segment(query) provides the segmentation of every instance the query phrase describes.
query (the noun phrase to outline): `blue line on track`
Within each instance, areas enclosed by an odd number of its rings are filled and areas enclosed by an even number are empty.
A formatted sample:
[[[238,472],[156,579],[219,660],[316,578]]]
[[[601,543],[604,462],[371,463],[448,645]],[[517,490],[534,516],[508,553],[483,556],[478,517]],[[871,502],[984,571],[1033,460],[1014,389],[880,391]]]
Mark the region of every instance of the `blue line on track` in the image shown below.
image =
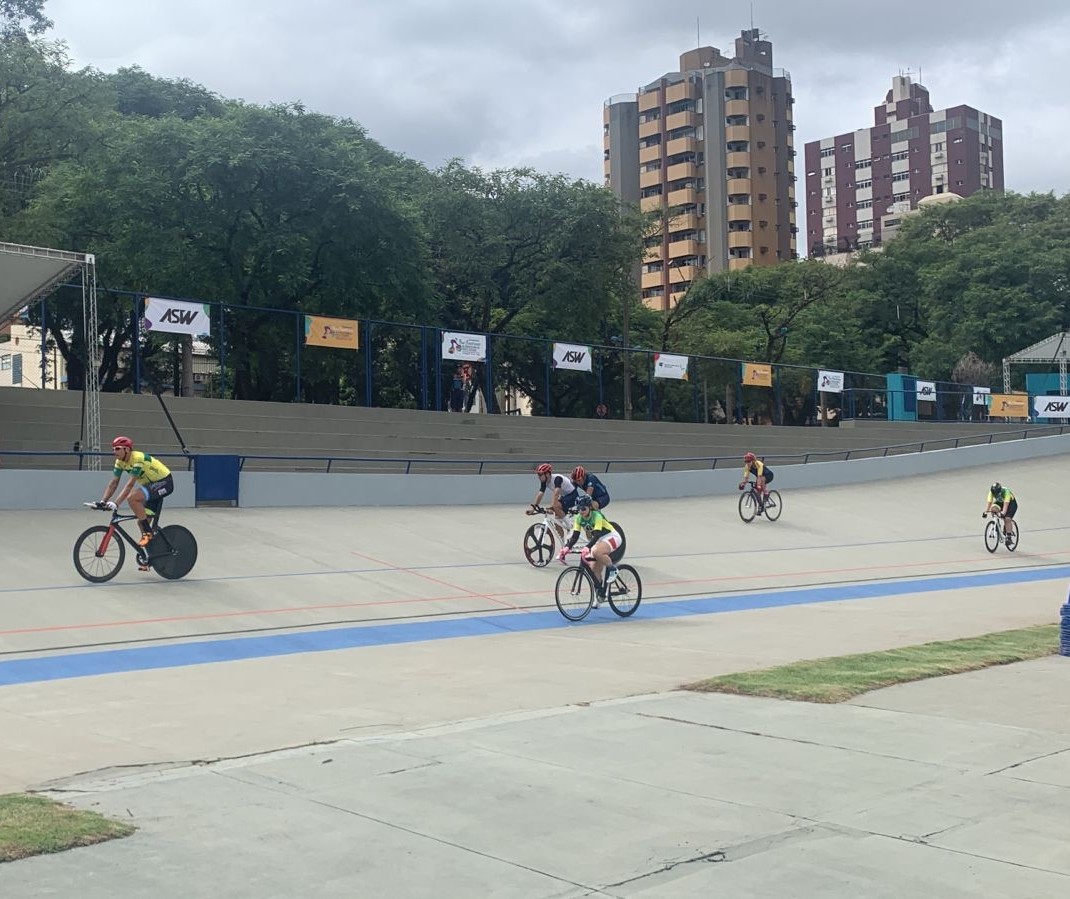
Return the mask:
[[[535,613],[504,613],[475,617],[324,629],[256,637],[241,637],[0,661],[0,686],[6,686],[92,676],[376,646],[585,626],[592,620],[570,626],[555,610]],[[637,620],[661,619],[808,604],[869,599],[930,592],[1001,586],[1070,578],[1070,565],[1043,568],[816,587],[792,590],[786,589],[654,602],[640,607]]]

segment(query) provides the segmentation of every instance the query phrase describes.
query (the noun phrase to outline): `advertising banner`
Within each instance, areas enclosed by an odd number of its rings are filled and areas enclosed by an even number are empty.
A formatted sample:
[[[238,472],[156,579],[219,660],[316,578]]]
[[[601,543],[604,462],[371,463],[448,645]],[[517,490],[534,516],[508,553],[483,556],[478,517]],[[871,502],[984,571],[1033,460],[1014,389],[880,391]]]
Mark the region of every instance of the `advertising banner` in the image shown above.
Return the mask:
[[[168,299],[146,298],[142,327],[147,332],[161,332],[187,334],[198,336],[211,334],[210,306],[204,304]]]
[[[674,355],[658,352],[654,353],[654,377],[684,380],[688,380],[688,371],[689,357],[685,355]]]
[[[442,357],[444,361],[455,360],[475,361],[482,362],[486,357],[486,339],[485,335],[456,332],[448,332],[442,331]]]
[[[837,393],[842,393],[844,384],[844,372],[820,370],[818,374],[818,389],[820,392]]]
[[[1034,398],[1033,404],[1034,412],[1037,417],[1050,418],[1070,418],[1070,396],[1039,396]]]
[[[591,350],[589,346],[574,345],[554,342],[553,347],[553,365],[555,369],[562,369],[592,372]]]
[[[772,374],[771,365],[764,363],[743,363],[743,386],[755,386],[772,387]]]
[[[991,389],[984,387],[973,387],[973,405],[978,406],[986,406],[991,395]]]
[[[937,398],[936,387],[935,382],[918,380],[916,383],[916,394],[919,401],[935,402]]]
[[[305,345],[339,348],[354,350],[359,350],[359,322],[354,320],[319,316],[308,315],[304,317]]]
[[[1025,418],[1029,417],[1029,409],[1028,396],[1013,394],[991,394],[991,405],[989,411],[992,416],[1002,417]]]

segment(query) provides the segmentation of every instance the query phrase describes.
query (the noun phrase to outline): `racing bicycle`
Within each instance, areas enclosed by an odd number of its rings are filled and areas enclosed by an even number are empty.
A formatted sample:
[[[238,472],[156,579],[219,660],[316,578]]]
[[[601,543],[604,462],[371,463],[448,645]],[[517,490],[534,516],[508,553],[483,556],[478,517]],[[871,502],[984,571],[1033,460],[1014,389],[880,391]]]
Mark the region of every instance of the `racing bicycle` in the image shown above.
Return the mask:
[[[1017,548],[1019,540],[1019,530],[1017,522],[1011,518],[1011,532],[1009,536],[1004,533],[1002,520],[1004,516],[1000,511],[993,509],[988,514],[988,520],[985,525],[984,532],[984,540],[986,548],[990,553],[995,553],[1000,544],[1004,544],[1009,551],[1014,552]]]
[[[758,490],[756,481],[748,480],[740,497],[738,507],[740,517],[744,523],[749,523],[757,516],[764,515],[770,521],[778,520],[782,511],[782,501],[779,492],[773,488],[769,490],[764,500]]]
[[[563,533],[557,534],[557,520],[551,508],[537,507],[528,514],[542,514],[545,518],[527,528],[523,540],[523,550],[525,558],[533,567],[545,567],[554,559],[558,539],[564,542],[575,525],[574,509],[568,511],[563,520]],[[611,525],[621,537],[621,545],[610,555],[615,563],[619,562],[624,556],[626,549],[626,536],[619,524],[611,521]]]
[[[125,560],[127,543],[133,550],[140,570],[152,569],[163,578],[173,580],[184,577],[194,567],[198,553],[197,543],[192,533],[185,527],[175,524],[160,527],[158,507],[153,518],[153,539],[143,548],[123,527],[123,523],[137,519],[134,514],[120,514],[117,509],[109,509],[103,502],[83,503],[86,507],[113,512],[109,524],[90,527],[76,539],[73,551],[74,566],[82,577],[94,583],[102,583],[110,580],[119,572]]]
[[[597,580],[592,569],[592,561],[589,551],[585,548],[579,551],[581,563],[567,567],[559,576],[555,586],[555,601],[560,612],[567,620],[575,622],[583,620],[596,605]],[[605,597],[614,613],[623,618],[631,616],[639,607],[642,597],[642,582],[635,568],[626,564],[617,566],[617,575],[605,582]]]

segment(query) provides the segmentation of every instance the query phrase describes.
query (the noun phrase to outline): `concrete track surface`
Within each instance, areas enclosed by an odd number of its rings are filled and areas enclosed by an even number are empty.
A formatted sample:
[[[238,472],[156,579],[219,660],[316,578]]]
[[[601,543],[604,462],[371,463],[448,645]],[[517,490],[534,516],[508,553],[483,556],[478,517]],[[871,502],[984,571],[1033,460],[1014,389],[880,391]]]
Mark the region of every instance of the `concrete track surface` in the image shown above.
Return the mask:
[[[845,488],[795,492],[785,470],[781,521],[740,522],[734,496],[610,505],[628,535],[630,561],[644,578],[643,606],[631,620],[600,609],[579,625],[566,624],[552,604],[559,564],[535,570],[521,556],[525,495],[512,507],[390,509],[177,511],[169,518],[192,528],[201,546],[197,567],[184,581],[168,582],[127,565],[114,581],[99,586],[82,583],[71,565],[71,544],[101,513],[0,513],[7,552],[0,601],[0,792],[43,786],[86,807],[132,816],[141,830],[126,841],[0,867],[0,896],[322,896],[764,896],[1065,896],[1070,888],[1070,842],[1064,838],[1070,787],[1070,660],[1058,658],[885,690],[836,707],[673,692],[681,684],[711,675],[797,660],[906,645],[1054,621],[1070,580],[1069,494],[1060,459]],[[991,480],[1002,478],[1019,495],[1022,538],[1017,553],[984,550],[980,511]]]

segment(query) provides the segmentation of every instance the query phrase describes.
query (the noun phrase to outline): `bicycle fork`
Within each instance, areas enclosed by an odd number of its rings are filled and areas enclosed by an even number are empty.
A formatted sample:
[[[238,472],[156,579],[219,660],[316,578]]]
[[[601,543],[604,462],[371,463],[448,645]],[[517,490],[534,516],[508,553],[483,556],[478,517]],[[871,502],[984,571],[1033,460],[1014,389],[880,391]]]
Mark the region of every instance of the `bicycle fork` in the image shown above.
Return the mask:
[[[111,541],[114,537],[115,528],[117,528],[113,522],[109,527],[94,555],[98,558],[103,558],[109,546]]]

